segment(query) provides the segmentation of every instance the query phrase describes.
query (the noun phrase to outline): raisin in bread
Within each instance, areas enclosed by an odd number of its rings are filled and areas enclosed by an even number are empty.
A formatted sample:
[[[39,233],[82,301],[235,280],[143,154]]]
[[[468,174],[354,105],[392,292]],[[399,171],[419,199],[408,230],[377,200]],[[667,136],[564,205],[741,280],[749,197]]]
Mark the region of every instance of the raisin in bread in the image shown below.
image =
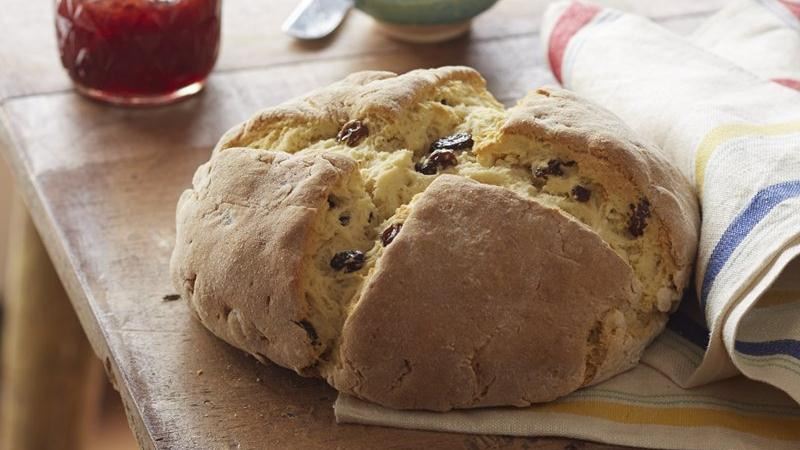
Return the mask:
[[[503,405],[523,406],[551,400],[635,366],[645,346],[662,330],[688,282],[697,241],[698,208],[690,186],[656,149],[638,139],[613,114],[562,89],[540,88],[507,110],[491,96],[478,72],[461,66],[397,74],[364,71],[306,96],[262,112],[226,134],[180,199],[177,210],[177,243],[171,262],[172,278],[201,322],[216,335],[265,363],[268,359],[303,375],[324,377],[336,389],[389,407],[437,410]]]

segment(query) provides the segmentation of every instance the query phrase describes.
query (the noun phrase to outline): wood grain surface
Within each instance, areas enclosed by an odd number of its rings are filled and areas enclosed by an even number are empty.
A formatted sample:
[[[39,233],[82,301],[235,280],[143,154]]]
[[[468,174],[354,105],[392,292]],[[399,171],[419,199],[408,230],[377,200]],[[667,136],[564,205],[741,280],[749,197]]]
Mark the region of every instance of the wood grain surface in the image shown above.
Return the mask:
[[[505,0],[476,20],[471,35],[446,44],[419,47],[392,41],[379,34],[369,18],[356,11],[332,38],[312,44],[298,44],[280,34],[279,25],[294,2],[240,0],[224,2],[223,52],[204,94],[173,106],[153,109],[127,110],[101,105],[74,95],[58,63],[53,34],[51,1],[1,0],[0,26],[20,37],[14,45],[4,42],[0,48],[1,146],[13,169],[20,189],[91,344],[123,398],[130,424],[143,448],[519,448],[609,448],[597,444],[546,438],[528,439],[464,435],[335,424],[331,406],[336,393],[319,380],[305,379],[276,366],[263,366],[213,337],[191,318],[184,302],[164,300],[173,291],[167,269],[174,238],[174,213],[177,197],[190,183],[193,170],[208,158],[211,147],[225,130],[258,110],[363,69],[386,69],[400,72],[419,67],[466,63],[482,71],[495,95],[507,104],[538,85],[554,82],[539,52],[538,28],[544,1]],[[654,17],[672,28],[688,31],[723,1],[628,1],[613,2]]]

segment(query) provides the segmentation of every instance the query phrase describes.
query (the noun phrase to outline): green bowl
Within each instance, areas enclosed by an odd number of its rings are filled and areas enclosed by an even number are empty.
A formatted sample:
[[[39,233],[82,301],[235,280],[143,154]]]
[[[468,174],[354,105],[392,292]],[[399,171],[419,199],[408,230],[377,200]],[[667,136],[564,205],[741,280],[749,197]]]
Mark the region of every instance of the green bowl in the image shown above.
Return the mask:
[[[441,25],[458,23],[468,21],[489,8],[497,2],[497,0],[356,0],[356,7],[380,21],[390,24],[405,25]]]

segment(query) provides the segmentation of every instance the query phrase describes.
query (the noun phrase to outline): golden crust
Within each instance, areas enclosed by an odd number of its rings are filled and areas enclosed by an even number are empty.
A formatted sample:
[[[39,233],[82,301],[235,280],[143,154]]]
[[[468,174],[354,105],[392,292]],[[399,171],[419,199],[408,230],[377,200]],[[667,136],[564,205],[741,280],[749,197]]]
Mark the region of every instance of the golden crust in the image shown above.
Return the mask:
[[[421,99],[430,97],[435,89],[449,82],[458,81],[481,88],[485,87],[485,81],[475,70],[465,67],[445,67],[437,69],[416,70],[400,76],[391,72],[365,71],[352,74],[341,81],[311,92],[305,96],[260,112],[244,123],[227,132],[217,145],[215,152],[230,147],[255,146],[270,133],[288,133],[283,138],[272,141],[284,151],[291,152],[299,150],[309,143],[323,138],[335,136],[342,126],[352,118],[368,117],[389,122],[397,122],[407,117],[406,111],[419,103]],[[302,131],[303,135],[297,140],[293,139],[292,131]],[[404,136],[389,136],[404,143]]]
[[[365,71],[259,114],[225,134],[208,163],[198,169],[193,186],[179,200],[177,242],[171,263],[173,281],[207,328],[236,347],[306,375],[321,375],[338,389],[390,407],[440,410],[496,405],[522,405],[551,400],[586,385],[599,382],[636,364],[645,346],[661,331],[688,281],[698,235],[698,206],[689,185],[654,147],[641,141],[611,113],[562,89],[541,88],[507,111],[490,96],[479,73],[461,66],[397,74]],[[455,133],[471,133],[475,145],[457,155],[457,164],[430,176],[417,172],[414,165],[426,158],[432,141]],[[331,258],[344,250],[362,252],[365,262],[351,272],[335,268]],[[336,138],[345,123],[356,120],[369,130],[351,144]],[[554,160],[565,168],[547,177],[536,172]],[[635,232],[629,230],[635,207],[647,205]],[[380,236],[390,226],[403,226],[389,245]],[[574,187],[588,189],[591,198],[575,199]]]
[[[632,303],[640,290],[630,267],[592,231],[557,211],[503,188],[481,184],[463,177],[444,175],[435,180],[416,203],[397,237],[386,249],[342,333],[341,365],[328,380],[341,390],[390,407],[444,410],[455,408],[507,405],[522,406],[552,400],[583,386],[593,363],[591,355],[605,320]],[[601,336],[607,341],[623,330],[614,330]],[[632,367],[635,361],[626,361],[621,370]]]
[[[296,156],[268,151],[237,148],[221,153],[198,169],[194,182],[194,189],[185,191],[177,205],[177,242],[171,261],[173,284],[180,289],[201,322],[211,331],[233,345],[246,350],[264,362],[268,359],[299,372],[315,365],[321,351],[303,325],[309,309],[302,292],[303,252],[310,240],[316,213],[325,204],[330,188],[354,171],[355,166],[351,160],[335,155]]]
[[[595,159],[606,163],[605,170],[621,176],[652,202],[653,216],[662,222],[669,236],[663,242],[681,270],[681,277],[676,281],[676,285],[686,285],[694,259],[699,227],[698,203],[692,187],[655,145],[644,141],[611,112],[564,89],[552,87],[542,87],[528,94],[512,111],[502,129],[503,135],[525,135],[539,141],[554,141],[576,153],[585,153]],[[608,176],[608,182],[614,184],[615,178]],[[622,185],[616,188],[624,189],[630,187]]]

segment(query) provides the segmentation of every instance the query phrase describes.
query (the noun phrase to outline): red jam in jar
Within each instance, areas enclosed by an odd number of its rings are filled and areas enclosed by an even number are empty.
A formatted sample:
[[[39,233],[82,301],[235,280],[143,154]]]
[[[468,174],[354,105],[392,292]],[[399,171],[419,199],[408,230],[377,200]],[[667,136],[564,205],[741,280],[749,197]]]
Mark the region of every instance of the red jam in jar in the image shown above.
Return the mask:
[[[158,104],[170,102],[200,91],[217,58],[220,36],[220,12],[221,0],[56,0],[56,29],[61,60],[79,91],[93,98],[120,104]]]

